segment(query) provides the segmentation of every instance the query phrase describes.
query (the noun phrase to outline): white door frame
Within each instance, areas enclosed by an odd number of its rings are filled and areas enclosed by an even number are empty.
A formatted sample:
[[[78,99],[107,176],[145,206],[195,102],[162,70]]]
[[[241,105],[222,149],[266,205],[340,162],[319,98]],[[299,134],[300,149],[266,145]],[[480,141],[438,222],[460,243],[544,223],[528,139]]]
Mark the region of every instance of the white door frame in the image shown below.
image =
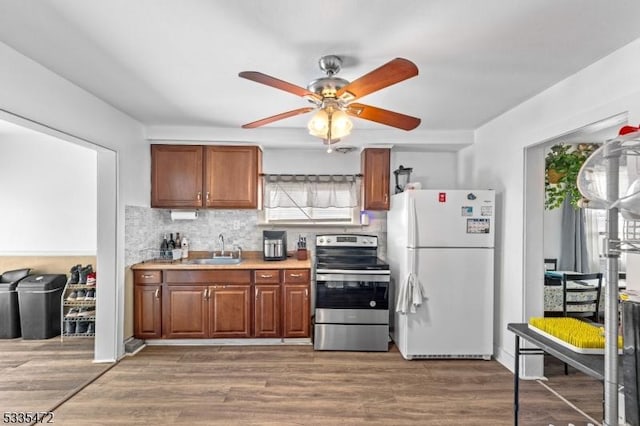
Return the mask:
[[[96,151],[97,155],[97,242],[96,263],[100,270],[100,283],[97,288],[96,311],[96,331],[94,343],[94,362],[114,362],[124,354],[123,334],[124,330],[124,297],[122,273],[117,273],[123,269],[118,263],[118,249],[119,245],[117,228],[119,207],[118,190],[118,161],[117,152],[90,141],[0,109],[0,119],[56,138],[71,143]]]
[[[544,198],[545,148],[557,143],[565,141],[578,141],[580,137],[584,137],[613,128],[617,128],[627,123],[627,113],[623,112],[587,125],[561,135],[525,147],[524,158],[524,185],[523,192],[524,196],[523,265],[523,321],[527,321],[531,316],[544,316],[544,271],[543,267],[544,257]],[[524,356],[521,361],[522,369],[522,377],[531,378],[543,377],[544,370],[542,357]]]

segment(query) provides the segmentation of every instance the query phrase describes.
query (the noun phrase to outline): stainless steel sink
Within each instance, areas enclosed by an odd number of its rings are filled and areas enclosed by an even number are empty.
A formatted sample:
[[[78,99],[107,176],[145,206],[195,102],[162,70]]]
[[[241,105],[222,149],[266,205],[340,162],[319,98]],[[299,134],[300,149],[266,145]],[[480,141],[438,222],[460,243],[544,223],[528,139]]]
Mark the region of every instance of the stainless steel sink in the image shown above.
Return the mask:
[[[237,264],[241,263],[242,259],[241,258],[223,257],[213,257],[215,258],[210,258],[192,259],[187,261],[187,264],[193,264],[214,265],[228,265]]]

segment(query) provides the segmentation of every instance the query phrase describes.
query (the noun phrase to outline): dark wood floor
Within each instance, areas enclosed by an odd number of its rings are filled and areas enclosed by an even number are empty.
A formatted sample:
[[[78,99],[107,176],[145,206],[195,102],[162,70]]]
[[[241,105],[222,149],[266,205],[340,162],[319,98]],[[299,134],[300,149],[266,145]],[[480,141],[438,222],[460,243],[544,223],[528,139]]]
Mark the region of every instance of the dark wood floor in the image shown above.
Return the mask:
[[[468,360],[437,360],[405,361],[395,349],[387,353],[316,352],[309,346],[231,346],[187,347],[148,347],[135,356],[126,358],[55,410],[55,422],[63,425],[142,424],[204,424],[323,425],[373,424],[388,425],[513,425],[513,375],[496,361]],[[590,421],[536,381],[522,382],[520,425],[588,425]],[[547,371],[550,380],[544,382],[600,422],[602,416],[602,384],[576,371],[564,377],[562,364],[550,360]]]

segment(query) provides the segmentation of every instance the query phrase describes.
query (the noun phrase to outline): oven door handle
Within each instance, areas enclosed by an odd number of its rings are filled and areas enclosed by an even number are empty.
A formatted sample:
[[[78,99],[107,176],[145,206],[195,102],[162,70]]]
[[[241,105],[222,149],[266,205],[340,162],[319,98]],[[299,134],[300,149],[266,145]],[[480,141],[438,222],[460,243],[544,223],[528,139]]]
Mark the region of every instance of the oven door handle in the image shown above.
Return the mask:
[[[390,270],[348,270],[348,272],[344,269],[318,269],[315,274],[331,274],[344,276],[355,275],[369,275],[373,276],[386,275],[390,275]]]
[[[316,274],[316,282],[331,281],[354,282],[359,282],[363,281],[368,282],[390,282],[390,276],[388,273],[384,275],[380,274],[373,274],[369,273],[363,274],[340,274],[332,273],[330,274]]]

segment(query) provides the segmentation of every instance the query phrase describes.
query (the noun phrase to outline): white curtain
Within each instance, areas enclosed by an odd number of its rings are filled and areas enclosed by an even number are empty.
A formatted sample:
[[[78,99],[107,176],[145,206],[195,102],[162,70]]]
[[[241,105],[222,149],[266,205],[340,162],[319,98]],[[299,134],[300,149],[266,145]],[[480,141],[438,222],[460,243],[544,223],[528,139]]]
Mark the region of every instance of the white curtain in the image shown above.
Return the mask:
[[[302,176],[294,175],[290,176],[266,176],[264,187],[264,208],[283,208],[292,207],[303,208],[307,207],[318,208],[352,208],[359,205],[359,185],[355,176],[334,176],[324,175]]]

